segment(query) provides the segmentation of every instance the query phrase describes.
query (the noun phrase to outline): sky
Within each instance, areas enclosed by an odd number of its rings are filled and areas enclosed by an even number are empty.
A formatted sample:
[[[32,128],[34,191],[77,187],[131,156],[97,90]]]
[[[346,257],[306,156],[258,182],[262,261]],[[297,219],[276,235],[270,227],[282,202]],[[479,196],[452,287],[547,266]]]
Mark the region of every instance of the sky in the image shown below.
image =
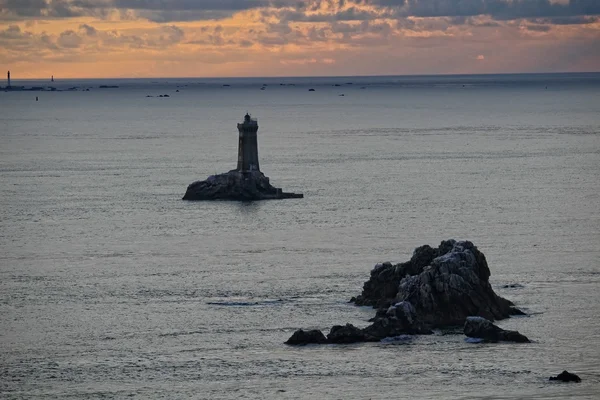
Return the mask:
[[[600,72],[600,0],[0,0],[0,67],[10,70],[14,79],[46,78],[53,75],[57,78],[199,77],[327,76],[549,72]]]

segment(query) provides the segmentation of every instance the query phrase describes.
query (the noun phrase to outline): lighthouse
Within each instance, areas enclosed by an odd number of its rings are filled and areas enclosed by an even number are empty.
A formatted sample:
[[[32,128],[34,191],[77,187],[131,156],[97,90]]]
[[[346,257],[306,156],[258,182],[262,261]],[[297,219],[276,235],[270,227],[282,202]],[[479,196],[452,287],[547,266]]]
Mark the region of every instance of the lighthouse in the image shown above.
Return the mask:
[[[258,124],[256,119],[254,119],[247,113],[244,118],[243,122],[237,124],[239,135],[238,158],[237,171],[241,172],[260,171],[259,167],[257,138]]]
[[[259,168],[257,136],[258,122],[247,113],[244,117],[243,122],[237,124],[239,135],[238,159],[237,168],[228,172],[209,176],[206,180],[194,182],[188,186],[182,200],[223,200],[246,201],[277,199],[304,198],[302,193],[285,192],[280,188],[275,187],[270,183],[270,179],[261,172]]]
[[[11,82],[10,71],[8,71],[7,74],[7,88],[10,89],[11,87]]]

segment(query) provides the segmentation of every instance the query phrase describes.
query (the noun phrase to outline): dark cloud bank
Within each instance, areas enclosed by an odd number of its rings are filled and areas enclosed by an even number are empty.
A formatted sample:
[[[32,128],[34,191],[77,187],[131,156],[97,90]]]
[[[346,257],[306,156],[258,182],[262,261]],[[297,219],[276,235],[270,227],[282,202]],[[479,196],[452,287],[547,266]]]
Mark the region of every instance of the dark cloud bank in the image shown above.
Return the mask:
[[[0,18],[7,20],[17,20],[43,18],[68,18],[80,16],[93,16],[102,18],[112,11],[123,12],[133,12],[136,16],[158,22],[217,19],[224,18],[238,11],[269,7],[287,10],[287,20],[318,22],[320,17],[307,17],[305,11],[316,11],[323,2],[343,7],[353,4],[347,0],[0,0]],[[399,19],[409,17],[469,17],[481,15],[488,15],[497,20],[544,18],[557,24],[590,23],[585,17],[600,15],[600,0],[570,0],[567,4],[553,3],[549,0],[358,0],[353,3],[373,5],[382,8],[386,16]],[[340,11],[328,20],[364,20],[372,18],[373,14],[352,8]]]

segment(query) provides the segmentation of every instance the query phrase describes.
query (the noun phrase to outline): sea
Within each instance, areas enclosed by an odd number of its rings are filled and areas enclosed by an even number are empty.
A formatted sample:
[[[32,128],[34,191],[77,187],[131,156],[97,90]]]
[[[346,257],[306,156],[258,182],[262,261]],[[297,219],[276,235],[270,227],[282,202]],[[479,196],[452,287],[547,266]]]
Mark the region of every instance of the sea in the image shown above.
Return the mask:
[[[141,79],[14,81],[13,86],[54,86],[57,91],[0,91],[0,399],[599,399],[600,391],[600,73],[557,74],[218,79]],[[528,314],[497,322],[502,328],[521,331],[532,343],[468,343],[460,328],[376,343],[291,347],[283,344],[297,328],[328,331],[333,325],[350,323],[365,328],[376,311],[348,303],[362,288],[376,262],[407,262],[416,247],[452,239],[472,241],[487,257],[493,289]],[[247,111],[258,121],[260,167],[275,186],[305,195],[303,199],[250,202],[188,202],[181,199],[190,183],[237,167],[238,127]],[[580,384],[551,383],[548,378],[566,370],[581,376]]]

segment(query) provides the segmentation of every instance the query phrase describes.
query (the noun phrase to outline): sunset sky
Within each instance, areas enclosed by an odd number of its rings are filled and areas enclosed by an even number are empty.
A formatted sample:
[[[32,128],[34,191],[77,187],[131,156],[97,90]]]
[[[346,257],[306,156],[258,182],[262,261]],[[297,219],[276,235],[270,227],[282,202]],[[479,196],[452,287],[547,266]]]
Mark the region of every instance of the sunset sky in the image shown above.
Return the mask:
[[[437,74],[600,71],[600,0],[0,0],[0,65],[11,72],[14,78],[44,78],[54,75],[59,78],[289,76]]]

